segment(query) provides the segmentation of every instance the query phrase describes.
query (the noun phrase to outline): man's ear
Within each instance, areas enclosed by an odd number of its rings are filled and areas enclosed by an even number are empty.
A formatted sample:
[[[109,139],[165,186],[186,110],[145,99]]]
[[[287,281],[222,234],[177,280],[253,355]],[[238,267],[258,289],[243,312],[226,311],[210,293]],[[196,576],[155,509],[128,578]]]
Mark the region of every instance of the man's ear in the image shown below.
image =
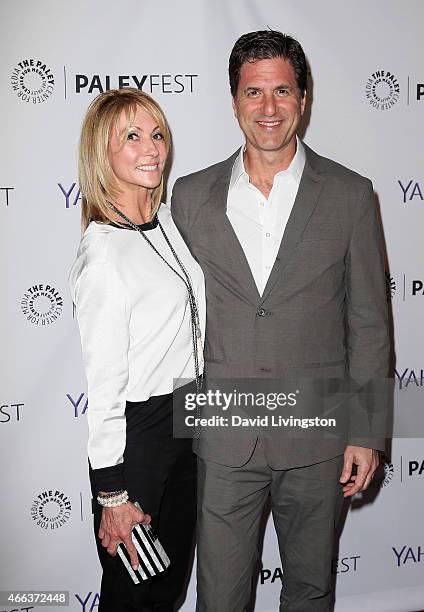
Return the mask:
[[[235,117],[237,118],[237,111],[235,97],[232,97],[232,106]]]
[[[301,101],[301,115],[303,115],[306,106],[307,94],[305,90],[303,97]]]

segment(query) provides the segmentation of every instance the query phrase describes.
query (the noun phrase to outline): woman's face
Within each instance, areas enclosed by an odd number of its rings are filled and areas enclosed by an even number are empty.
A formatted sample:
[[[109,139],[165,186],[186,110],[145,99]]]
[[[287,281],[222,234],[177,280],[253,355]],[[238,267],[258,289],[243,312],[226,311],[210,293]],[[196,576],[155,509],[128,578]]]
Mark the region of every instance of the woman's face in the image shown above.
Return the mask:
[[[118,183],[120,190],[124,193],[130,191],[136,191],[141,188],[150,190],[158,186],[161,180],[167,154],[164,136],[153,117],[144,109],[138,106],[135,116],[130,126],[127,138],[121,147],[122,136],[126,131],[126,116],[123,110],[119,119],[117,129],[112,129],[109,142],[109,161]]]

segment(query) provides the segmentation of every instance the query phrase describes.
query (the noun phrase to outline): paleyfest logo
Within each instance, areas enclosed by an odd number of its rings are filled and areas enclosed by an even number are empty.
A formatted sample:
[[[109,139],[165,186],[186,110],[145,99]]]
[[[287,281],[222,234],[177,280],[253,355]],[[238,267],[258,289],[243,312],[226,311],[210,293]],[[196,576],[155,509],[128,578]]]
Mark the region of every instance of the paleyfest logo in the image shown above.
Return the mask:
[[[366,98],[371,106],[377,110],[387,110],[393,107],[400,97],[400,88],[399,81],[393,73],[383,70],[377,70],[368,78],[365,89]]]
[[[198,74],[169,74],[108,75],[92,74],[75,74],[75,94],[86,93],[101,93],[114,88],[120,89],[129,87],[133,87],[147,92],[153,94],[157,93],[170,94],[193,93],[197,82]]]
[[[53,94],[55,83],[55,78],[49,67],[42,60],[36,59],[24,59],[14,68],[11,78],[11,83],[12,89],[16,92],[18,97],[24,102],[37,104],[45,101]]]

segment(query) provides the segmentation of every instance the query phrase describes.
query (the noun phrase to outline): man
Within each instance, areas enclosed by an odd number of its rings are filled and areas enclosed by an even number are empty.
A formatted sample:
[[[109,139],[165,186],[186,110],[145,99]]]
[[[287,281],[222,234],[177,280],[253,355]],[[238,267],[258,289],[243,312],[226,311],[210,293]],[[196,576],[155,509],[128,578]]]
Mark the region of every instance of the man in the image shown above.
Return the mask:
[[[304,53],[297,41],[276,31],[260,31],[243,35],[236,43],[230,56],[229,71],[234,113],[245,136],[245,145],[227,160],[176,181],[171,207],[175,222],[205,272],[207,296],[206,371],[209,378],[279,379],[294,376],[301,380],[350,379],[358,385],[387,377],[389,348],[386,295],[373,191],[370,181],[332,161],[319,156],[297,138],[296,132],[306,104],[307,71]],[[251,429],[233,440],[202,435],[194,446],[199,458],[198,612],[243,612],[249,600],[252,574],[257,557],[257,541],[262,510],[269,492],[283,569],[283,586],[279,610],[304,612],[329,610],[330,572],[334,530],[343,498],[367,488],[378,465],[378,452],[385,440],[361,436],[360,412],[351,401],[347,438],[317,439],[263,434],[260,429]],[[313,414],[314,401],[305,407]]]

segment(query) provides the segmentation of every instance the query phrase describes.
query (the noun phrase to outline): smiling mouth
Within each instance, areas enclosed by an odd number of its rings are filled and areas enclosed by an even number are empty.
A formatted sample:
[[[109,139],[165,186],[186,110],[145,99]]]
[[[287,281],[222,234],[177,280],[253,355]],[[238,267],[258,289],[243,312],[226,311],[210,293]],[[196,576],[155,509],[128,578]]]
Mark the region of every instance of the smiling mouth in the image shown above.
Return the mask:
[[[282,122],[281,120],[276,120],[278,121],[257,121],[258,125],[259,125],[262,127],[271,129],[276,127],[280,126]]]
[[[146,171],[154,171],[158,169],[159,165],[160,164],[155,164],[153,165],[144,165],[136,167],[137,170]]]

